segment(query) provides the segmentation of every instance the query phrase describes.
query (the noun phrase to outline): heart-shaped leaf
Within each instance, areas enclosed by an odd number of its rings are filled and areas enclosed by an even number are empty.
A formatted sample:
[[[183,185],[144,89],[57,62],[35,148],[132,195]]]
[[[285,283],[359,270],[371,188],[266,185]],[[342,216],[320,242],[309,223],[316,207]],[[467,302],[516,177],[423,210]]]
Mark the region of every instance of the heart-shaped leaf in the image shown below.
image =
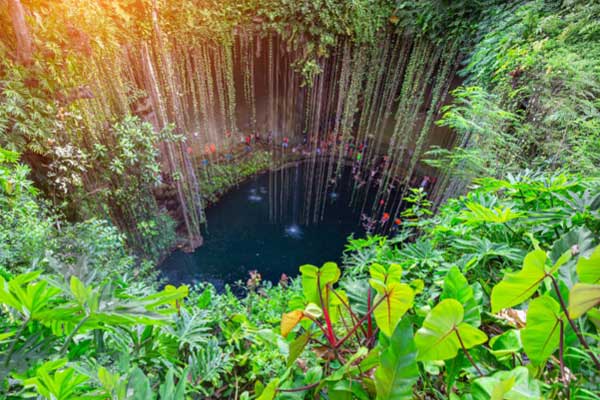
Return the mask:
[[[486,334],[478,329],[464,322],[464,310],[461,304],[455,299],[444,299],[429,312],[424,321],[422,326],[417,332],[415,336],[415,341],[418,351],[417,359],[421,361],[436,360],[446,360],[455,357],[461,346],[459,335],[466,350],[483,343],[487,340]]]
[[[449,298],[452,298],[460,302],[463,306],[465,314],[464,320],[471,325],[477,327],[481,324],[480,313],[480,308],[475,300],[472,287],[469,285],[467,280],[460,271],[458,267],[454,266],[448,272],[444,280],[443,291],[440,297],[441,300]]]
[[[391,336],[396,326],[402,317],[413,304],[414,296],[414,290],[408,285],[403,283],[393,282],[385,287],[383,294],[378,294],[373,302],[378,303],[383,297],[383,301],[375,308],[374,313],[375,321],[382,332],[389,337]]]
[[[528,309],[526,326],[521,332],[521,336],[524,350],[534,365],[540,365],[546,361],[558,348],[560,335],[560,325],[562,317],[560,306],[555,300],[548,296],[541,296],[531,301]]]
[[[496,313],[502,309],[511,307],[520,304],[532,296],[536,291],[543,280],[546,276],[545,265],[547,257],[546,253],[540,249],[536,249],[525,256],[522,270],[516,273],[507,273],[501,282],[493,288],[491,296],[492,313]]]
[[[320,268],[307,264],[300,267],[300,271],[302,275],[302,287],[306,302],[311,302],[317,304],[321,304],[320,298],[323,290],[326,286],[328,284],[337,282],[341,274],[340,270],[336,264],[332,262],[327,262]]]
[[[370,269],[371,280],[378,283],[373,287],[379,292],[378,288],[383,288],[389,284],[389,283],[396,282],[400,283],[402,274],[402,267],[397,264],[392,264],[387,268],[379,264],[373,264]]]

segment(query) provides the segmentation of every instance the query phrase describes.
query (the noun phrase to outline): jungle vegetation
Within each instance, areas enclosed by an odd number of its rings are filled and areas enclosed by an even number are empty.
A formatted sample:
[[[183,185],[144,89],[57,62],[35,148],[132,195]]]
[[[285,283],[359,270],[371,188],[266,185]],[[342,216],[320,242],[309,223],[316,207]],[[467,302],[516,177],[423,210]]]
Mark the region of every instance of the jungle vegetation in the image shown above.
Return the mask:
[[[0,397],[61,399],[263,399],[599,399],[600,385],[600,4],[596,1],[506,1],[271,0],[265,1],[157,0],[0,0],[0,379]],[[298,276],[277,283],[262,280],[259,272],[219,294],[210,283],[175,287],[159,278],[155,262],[178,243],[199,241],[205,223],[204,208],[240,181],[287,158],[280,145],[247,154],[238,137],[260,126],[308,135],[313,160],[330,129],[339,139],[327,168],[315,174],[315,182],[328,182],[338,176],[345,146],[374,138],[359,165],[366,170],[376,157],[387,156],[383,180],[410,179],[420,159],[439,170],[440,179],[431,193],[408,188],[393,208],[401,226],[397,234],[350,237],[341,262],[299,266]],[[430,147],[430,131],[435,124],[451,129],[452,142]],[[378,216],[391,195],[375,185],[376,202],[364,206]],[[255,77],[260,62],[267,78]]]

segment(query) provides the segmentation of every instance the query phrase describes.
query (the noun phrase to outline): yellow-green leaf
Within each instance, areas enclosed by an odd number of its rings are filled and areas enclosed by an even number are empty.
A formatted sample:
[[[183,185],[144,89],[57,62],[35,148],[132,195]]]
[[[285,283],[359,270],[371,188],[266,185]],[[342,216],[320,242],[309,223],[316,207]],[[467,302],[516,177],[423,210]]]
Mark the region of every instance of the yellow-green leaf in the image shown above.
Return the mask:
[[[560,335],[560,323],[562,316],[560,306],[555,300],[548,296],[541,296],[531,301],[528,309],[526,326],[521,332],[521,336],[524,349],[529,358],[534,365],[542,365],[554,352],[558,348]]]
[[[281,336],[286,337],[302,319],[304,316],[304,312],[301,310],[295,310],[288,313],[283,314],[282,316],[280,328],[281,330]]]
[[[488,339],[484,332],[463,322],[464,316],[464,310],[461,304],[455,299],[444,299],[429,312],[424,321],[422,326],[417,332],[415,336],[415,341],[418,351],[417,359],[421,361],[436,360],[447,360],[455,357],[461,347],[458,337],[459,334],[465,348],[468,349],[485,342]]]
[[[546,276],[545,265],[547,256],[544,251],[537,249],[527,254],[524,260],[523,267],[519,272],[506,274],[502,281],[493,288],[491,296],[492,313],[496,313],[502,309],[511,307],[519,304],[530,298],[536,291],[543,280]]]
[[[391,282],[385,289],[384,294],[378,294],[374,300],[376,304],[381,298],[385,299],[374,309],[374,315],[377,325],[384,334],[390,337],[402,317],[413,304],[414,296],[414,290],[408,285],[403,283]]]
[[[600,305],[600,285],[598,284],[576,283],[570,291],[569,300],[569,314],[571,318],[578,318],[594,307]]]
[[[329,284],[333,284],[339,279],[341,272],[337,265],[332,262],[327,262],[320,268],[307,264],[300,267],[300,271],[302,275],[302,286],[304,295],[307,302],[311,302],[317,304],[321,304],[320,295],[324,288]]]
[[[584,283],[589,283],[593,284],[600,283],[600,246],[597,246],[589,258],[586,258],[582,256],[578,260],[576,269],[579,277],[580,281]]]

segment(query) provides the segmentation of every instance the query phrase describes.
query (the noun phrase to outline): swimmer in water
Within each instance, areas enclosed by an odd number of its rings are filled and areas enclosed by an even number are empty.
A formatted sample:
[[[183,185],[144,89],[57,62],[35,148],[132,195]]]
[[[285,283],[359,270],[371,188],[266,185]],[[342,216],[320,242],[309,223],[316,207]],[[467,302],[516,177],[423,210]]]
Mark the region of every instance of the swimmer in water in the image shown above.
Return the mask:
[[[389,213],[385,212],[384,212],[382,217],[381,219],[381,223],[384,224],[388,222],[390,217]]]
[[[431,182],[431,178],[429,176],[425,176],[421,182],[420,187],[421,188],[424,190],[428,187],[430,182]]]

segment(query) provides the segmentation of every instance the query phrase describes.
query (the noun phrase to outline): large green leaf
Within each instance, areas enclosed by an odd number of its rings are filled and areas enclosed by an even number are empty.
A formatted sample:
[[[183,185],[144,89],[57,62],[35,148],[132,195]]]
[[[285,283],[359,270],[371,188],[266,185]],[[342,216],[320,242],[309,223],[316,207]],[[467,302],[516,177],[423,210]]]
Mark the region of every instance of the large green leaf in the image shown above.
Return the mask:
[[[321,304],[320,298],[320,294],[325,286],[330,283],[336,283],[341,274],[340,270],[336,264],[332,262],[327,262],[321,268],[315,267],[317,266],[307,264],[300,267],[300,271],[302,275],[302,286],[305,300],[310,303]]]
[[[589,258],[581,256],[578,261],[576,269],[581,282],[595,284],[600,283],[600,246],[597,246],[592,253]]]
[[[460,271],[458,267],[454,266],[448,272],[445,278],[442,293],[440,297],[441,300],[449,298],[452,298],[460,302],[463,306],[465,313],[464,320],[471,325],[478,327],[481,323],[480,314],[480,309],[474,297],[473,289]]]
[[[405,319],[398,324],[390,340],[389,346],[380,354],[380,364],[375,373],[375,383],[378,400],[389,400],[412,399],[413,395],[412,387],[419,378],[419,371],[417,366],[416,357],[417,351],[414,343],[412,327],[410,321]]]
[[[310,339],[310,331],[306,331],[295,339],[289,346],[289,352],[287,360],[287,366],[290,367],[301,354],[308,343]]]
[[[565,253],[570,254],[575,245],[581,254],[587,254],[593,248],[594,238],[594,234],[588,229],[584,227],[578,227],[573,229],[554,242],[550,251],[549,256],[552,263],[557,263],[559,260]],[[578,281],[578,278],[574,266],[577,259],[572,257],[559,268],[559,275],[562,281],[566,284],[569,289]]]
[[[260,395],[257,399],[258,400],[273,400],[275,397],[279,383],[279,379],[277,378],[269,382],[269,383],[264,389]]]
[[[132,395],[130,398],[134,400],[151,400],[155,398],[155,394],[153,392],[149,380],[142,370],[136,367],[130,374],[130,378],[128,384],[129,389]]]
[[[576,283],[570,291],[569,300],[569,314],[571,318],[578,318],[585,313],[596,306],[600,305],[600,284]]]
[[[375,308],[374,313],[375,321],[382,332],[389,337],[391,336],[396,326],[402,317],[413,304],[414,296],[414,290],[408,284],[393,282],[386,286],[383,294],[378,294],[373,302],[377,303],[383,298],[384,300]]]
[[[186,381],[185,377],[187,377],[187,370],[184,370],[180,379],[177,385],[175,385],[174,380],[174,374],[173,369],[169,369],[165,379],[164,383],[160,385],[159,392],[161,400],[184,400],[185,396],[185,389]]]
[[[523,267],[519,272],[506,274],[502,281],[493,288],[491,296],[492,313],[496,313],[502,309],[511,307],[519,304],[523,302],[533,295],[538,288],[540,284],[546,276],[545,265],[547,257],[546,253],[540,249],[536,249],[526,255],[524,260]]]
[[[497,358],[501,360],[511,356],[513,354],[518,352],[522,348],[522,344],[520,335],[520,331],[515,329],[510,329],[500,335],[495,336],[491,338],[489,342],[490,352],[492,354]]]
[[[466,211],[466,210],[462,212],[461,217],[467,224],[490,223],[506,223],[514,219],[521,217],[521,212],[513,212],[509,207],[501,206],[490,208],[476,202],[469,201],[464,204],[470,212]]]
[[[402,267],[397,264],[392,264],[387,268],[379,264],[373,264],[370,269],[371,281],[373,287],[379,292],[378,288],[383,292],[383,288],[390,283],[395,282],[400,283],[402,274]]]
[[[424,320],[423,325],[417,332],[415,336],[415,341],[418,351],[418,355],[417,359],[422,361],[433,360],[446,360],[455,357],[458,351],[461,347],[458,337],[460,337],[466,350],[483,343],[487,340],[486,334],[478,329],[464,322],[464,310],[461,304],[455,299],[444,299],[430,311]]]
[[[0,277],[0,303],[4,304],[14,309],[30,319],[38,319],[41,313],[50,308],[54,298],[60,293],[60,289],[49,286],[46,281],[42,280],[34,282],[40,275],[41,271],[36,271],[28,273],[17,275],[7,282],[4,278]]]
[[[528,309],[526,326],[521,332],[521,336],[524,350],[534,365],[540,365],[546,361],[554,352],[558,348],[560,335],[560,323],[562,316],[560,306],[555,300],[548,296],[541,296],[531,301]]]
[[[489,377],[480,378],[474,381],[472,389],[473,400],[538,400],[542,398],[539,382],[529,377],[529,370],[525,367],[518,367],[510,371],[501,371],[496,373]]]
[[[63,368],[66,364],[67,359],[57,359],[59,360],[48,361],[37,368],[34,376],[23,381],[25,388],[35,388],[36,392],[48,399],[59,400],[68,400],[77,398],[77,392],[83,388],[89,379],[88,377],[79,373],[74,368]]]

